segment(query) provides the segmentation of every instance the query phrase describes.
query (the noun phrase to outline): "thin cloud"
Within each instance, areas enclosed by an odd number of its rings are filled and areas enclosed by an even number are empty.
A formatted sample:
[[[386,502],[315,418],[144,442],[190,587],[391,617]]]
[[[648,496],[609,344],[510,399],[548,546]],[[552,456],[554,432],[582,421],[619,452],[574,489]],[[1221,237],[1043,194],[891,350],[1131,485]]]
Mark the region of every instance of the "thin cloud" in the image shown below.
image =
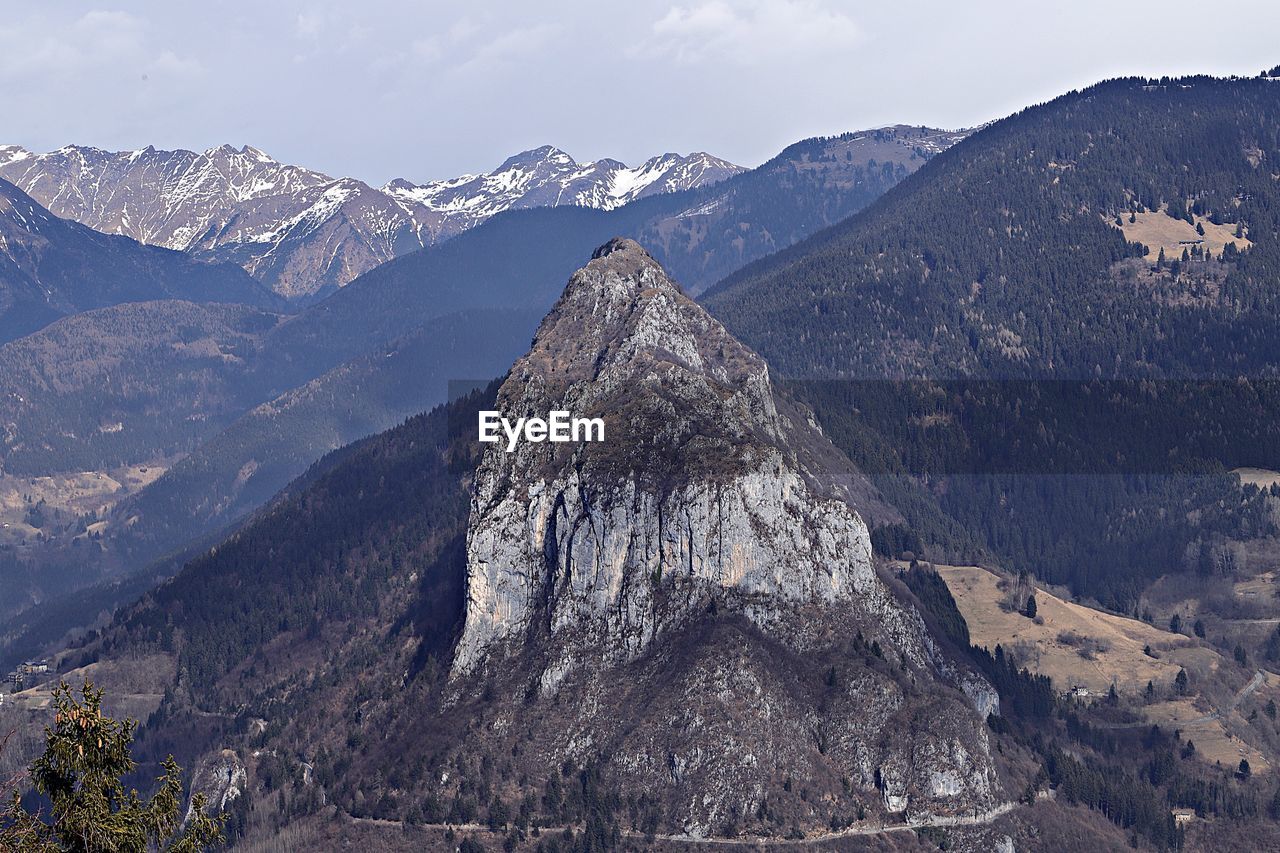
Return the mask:
[[[544,23],[525,28],[511,30],[502,33],[477,47],[467,59],[452,69],[456,73],[466,73],[490,70],[536,54],[559,34],[561,28],[557,25]]]
[[[314,40],[319,36],[324,26],[324,16],[314,11],[305,11],[296,15],[295,32],[299,38]]]
[[[43,15],[35,16],[0,27],[0,77],[48,77],[61,78],[126,63],[147,61],[143,20],[123,12],[90,11],[68,23]]]
[[[658,54],[686,64],[726,60],[745,64],[759,62],[762,58],[807,57],[848,49],[856,45],[860,37],[860,30],[853,20],[840,12],[829,8],[820,0],[753,0],[731,3],[726,0],[710,0],[701,4],[672,6],[652,24],[651,35],[631,51],[631,55]]]

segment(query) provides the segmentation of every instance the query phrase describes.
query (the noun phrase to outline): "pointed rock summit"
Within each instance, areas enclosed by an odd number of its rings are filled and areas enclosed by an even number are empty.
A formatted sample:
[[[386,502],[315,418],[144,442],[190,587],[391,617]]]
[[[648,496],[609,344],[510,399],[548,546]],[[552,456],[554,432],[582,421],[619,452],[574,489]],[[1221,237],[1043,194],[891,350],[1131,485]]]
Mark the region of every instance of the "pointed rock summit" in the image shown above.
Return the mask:
[[[768,610],[771,602],[834,602],[840,598],[884,599],[872,570],[867,526],[847,504],[813,495],[785,441],[793,426],[778,413],[766,364],[681,291],[649,254],[634,241],[616,238],[595,252],[590,263],[572,277],[563,295],[539,328],[529,353],[516,363],[498,395],[498,407],[506,419],[543,417],[555,410],[605,421],[605,440],[578,444],[539,443],[489,449],[477,477],[468,543],[468,603],[465,632],[456,657],[456,669],[467,671],[502,640],[523,638],[535,625],[588,644],[608,661],[632,659],[662,631],[721,594],[744,600],[763,595],[754,608]],[[546,679],[548,689],[574,656],[568,656]]]
[[[823,804],[819,825],[859,810],[954,813],[992,806],[997,790],[983,719],[999,702],[986,682],[940,655],[917,612],[895,596],[873,567],[867,527],[856,508],[859,476],[799,405],[773,388],[766,363],[689,298],[637,242],[615,238],[576,273],[497,393],[496,406],[508,421],[564,412],[605,422],[604,441],[490,443],[475,476],[467,536],[465,621],[453,662],[452,682],[461,700],[485,683],[484,696],[508,696],[477,717],[471,747],[525,755],[530,777],[567,762],[593,766],[623,789],[650,791],[683,830],[701,835],[790,795],[782,780],[802,779]]]

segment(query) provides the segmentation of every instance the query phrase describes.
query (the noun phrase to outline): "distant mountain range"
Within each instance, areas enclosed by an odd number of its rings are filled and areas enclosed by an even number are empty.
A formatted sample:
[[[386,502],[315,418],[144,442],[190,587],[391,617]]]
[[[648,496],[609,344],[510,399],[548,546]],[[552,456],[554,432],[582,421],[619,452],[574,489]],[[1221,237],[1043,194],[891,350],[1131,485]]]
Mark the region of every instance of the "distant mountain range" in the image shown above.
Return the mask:
[[[16,146],[0,146],[0,177],[11,181],[55,213],[106,233],[126,235],[144,243],[187,252],[200,259],[235,262],[278,293],[289,298],[307,297],[337,288],[387,260],[451,237],[505,210],[564,205],[611,209],[650,195],[701,187],[745,171],[741,167],[704,153],[653,157],[635,169],[613,159],[582,163],[549,145],[510,157],[493,172],[418,184],[399,178],[378,189],[354,178],[336,178],[307,168],[281,163],[256,148],[224,145],[203,152],[145,149],[117,152],[73,145],[40,155]]]
[[[125,303],[164,299],[240,303],[257,307],[279,307],[281,301],[245,273],[231,264],[198,263],[184,253],[143,245],[128,237],[104,234],[83,225],[56,217],[20,189],[0,178],[0,343],[31,333],[65,315]]]

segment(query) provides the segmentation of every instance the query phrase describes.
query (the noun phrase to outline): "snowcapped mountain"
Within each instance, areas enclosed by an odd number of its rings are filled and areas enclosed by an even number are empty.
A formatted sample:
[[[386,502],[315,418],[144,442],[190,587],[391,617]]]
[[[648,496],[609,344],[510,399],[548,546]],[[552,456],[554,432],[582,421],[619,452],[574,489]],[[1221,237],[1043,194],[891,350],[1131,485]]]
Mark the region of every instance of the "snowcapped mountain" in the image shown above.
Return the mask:
[[[648,195],[687,189],[714,183],[745,170],[740,167],[700,151],[686,157],[670,153],[650,159],[633,169],[618,161],[609,159],[579,164],[569,155],[549,145],[513,156],[492,173],[415,185],[401,179],[391,182],[383,189],[395,198],[422,205],[456,222],[467,222],[465,228],[502,210],[545,206],[572,205],[611,209]]]
[[[107,233],[127,235],[141,242],[184,251],[200,259],[234,261],[283,296],[304,297],[344,285],[358,275],[394,257],[445,239],[508,209],[561,205],[576,205],[610,209],[640,197],[708,185],[743,171],[740,167],[703,153],[654,157],[635,169],[612,159],[582,164],[549,145],[513,156],[492,173],[417,184],[399,178],[378,189],[353,178],[338,178],[275,160],[257,148],[222,146],[201,152],[146,149],[118,152],[73,145],[40,155],[16,146],[0,146],[0,177],[11,181],[54,213]]]

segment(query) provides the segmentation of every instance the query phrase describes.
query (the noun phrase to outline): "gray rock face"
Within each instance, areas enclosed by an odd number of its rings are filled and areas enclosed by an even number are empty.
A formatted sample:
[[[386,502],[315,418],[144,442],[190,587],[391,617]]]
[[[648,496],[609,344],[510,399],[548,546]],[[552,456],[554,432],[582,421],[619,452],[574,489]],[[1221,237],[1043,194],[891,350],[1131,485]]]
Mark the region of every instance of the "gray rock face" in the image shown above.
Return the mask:
[[[196,794],[205,794],[208,812],[212,814],[227,810],[232,802],[244,794],[247,784],[246,769],[236,753],[228,748],[207,756],[200,762],[192,776],[188,805],[184,818],[184,825],[194,817],[194,798]]]
[[[496,755],[520,751],[532,778],[567,761],[596,766],[624,790],[655,792],[685,833],[706,836],[792,796],[782,780],[796,778],[824,802],[819,823],[859,811],[955,814],[993,805],[998,795],[985,724],[974,708],[999,701],[983,679],[942,658],[917,611],[899,601],[874,566],[851,470],[799,405],[772,388],[767,365],[689,299],[637,243],[614,239],[575,275],[498,393],[497,406],[506,418],[545,417],[554,409],[605,420],[605,441],[490,445],[476,473],[467,540],[466,619],[453,664],[452,683],[459,696],[483,680],[507,697],[477,729]]]
[[[666,627],[680,621],[709,589],[731,590],[740,597],[792,602],[883,601],[886,596],[871,567],[868,528],[845,503],[813,494],[785,446],[785,435],[795,427],[778,416],[765,364],[680,291],[643,249],[632,241],[614,241],[573,279],[498,395],[505,417],[544,416],[557,409],[606,420],[605,442],[575,446],[525,443],[510,453],[496,446],[487,455],[477,477],[468,545],[468,600],[466,626],[454,667],[462,673],[474,667],[493,644],[526,633],[537,618],[545,618],[553,635],[577,633],[611,660],[631,660]]]

